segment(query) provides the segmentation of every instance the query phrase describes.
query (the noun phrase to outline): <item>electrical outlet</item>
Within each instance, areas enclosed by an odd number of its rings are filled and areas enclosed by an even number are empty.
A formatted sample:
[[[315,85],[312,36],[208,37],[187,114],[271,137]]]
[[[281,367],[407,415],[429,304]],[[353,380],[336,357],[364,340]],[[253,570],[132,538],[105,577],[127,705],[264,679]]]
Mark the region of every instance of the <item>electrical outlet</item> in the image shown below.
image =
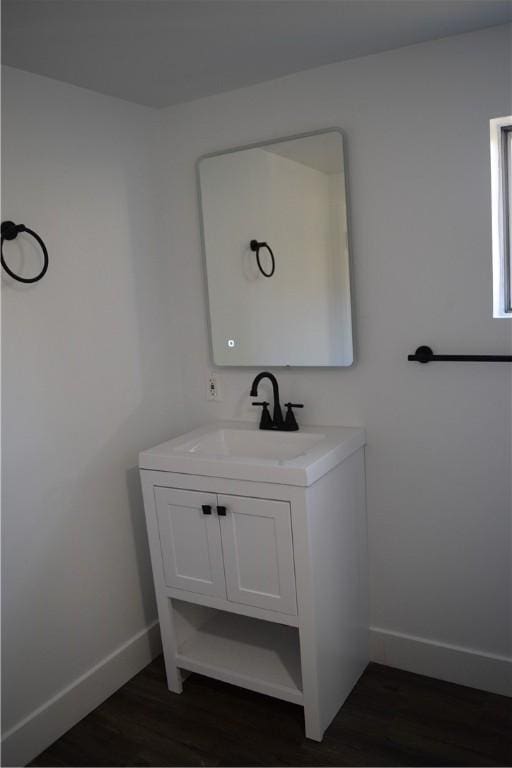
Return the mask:
[[[207,400],[212,401],[222,401],[222,395],[220,378],[217,373],[209,372],[207,379],[207,390],[206,394]]]

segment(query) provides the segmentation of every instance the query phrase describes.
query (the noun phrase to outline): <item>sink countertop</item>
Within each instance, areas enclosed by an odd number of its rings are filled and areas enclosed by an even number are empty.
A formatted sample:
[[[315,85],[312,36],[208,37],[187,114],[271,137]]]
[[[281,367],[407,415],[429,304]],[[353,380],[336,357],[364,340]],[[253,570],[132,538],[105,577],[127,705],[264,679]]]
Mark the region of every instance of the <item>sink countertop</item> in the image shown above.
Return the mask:
[[[223,421],[208,424],[140,453],[138,466],[142,469],[271,483],[301,486],[309,486],[365,444],[365,432],[362,428],[343,427],[303,426],[299,432],[259,431],[256,422]],[[269,439],[293,441],[294,435],[300,438],[309,435],[322,436],[310,448],[292,458],[279,459],[260,456],[224,455],[193,452],[188,446],[220,430],[242,430],[267,435]]]

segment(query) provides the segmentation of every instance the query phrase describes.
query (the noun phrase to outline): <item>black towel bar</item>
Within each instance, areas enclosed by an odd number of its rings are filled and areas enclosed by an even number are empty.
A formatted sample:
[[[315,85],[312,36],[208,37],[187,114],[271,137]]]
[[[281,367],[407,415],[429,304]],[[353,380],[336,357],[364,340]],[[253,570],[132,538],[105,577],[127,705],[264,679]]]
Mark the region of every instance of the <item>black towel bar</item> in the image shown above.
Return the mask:
[[[428,363],[434,361],[471,361],[494,362],[512,362],[512,355],[440,355],[434,354],[432,349],[428,346],[421,346],[416,349],[414,354],[408,354],[408,361],[414,361],[422,363]]]

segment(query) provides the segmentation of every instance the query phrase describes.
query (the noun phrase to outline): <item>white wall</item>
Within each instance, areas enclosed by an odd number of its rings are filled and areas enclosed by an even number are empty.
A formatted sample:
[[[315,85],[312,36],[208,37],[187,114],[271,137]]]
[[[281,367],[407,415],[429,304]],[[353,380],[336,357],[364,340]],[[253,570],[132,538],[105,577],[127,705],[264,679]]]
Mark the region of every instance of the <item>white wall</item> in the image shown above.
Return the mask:
[[[495,364],[411,364],[405,356],[426,342],[440,352],[510,352],[510,324],[492,318],[490,252],[489,118],[511,112],[510,28],[500,27],[308,71],[270,82],[171,108],[163,112],[161,154],[166,211],[168,256],[181,280],[180,313],[185,328],[178,357],[183,360],[189,428],[220,417],[256,418],[247,396],[254,371],[221,369],[225,401],[206,403],[204,377],[210,360],[194,162],[203,154],[337,125],[345,131],[354,285],[356,366],[349,370],[280,371],[283,399],[304,402],[303,423],[364,425],[368,435],[367,464],[372,624],[399,640],[404,633],[423,643],[427,640],[509,658],[511,652],[510,619],[511,603],[510,366]],[[471,661],[464,680],[470,682]],[[387,633],[373,633],[382,640]]]
[[[152,623],[156,615],[137,470],[137,452],[184,429],[180,365],[172,353],[173,336],[172,307],[173,286],[166,257],[158,250],[155,229],[158,205],[154,182],[154,135],[157,112],[41,77],[6,68],[4,75],[3,142],[3,217],[36,229],[47,243],[51,264],[42,282],[26,287],[3,275],[3,643],[3,731],[10,729]],[[19,267],[15,243],[5,249],[13,266]],[[32,257],[26,247],[26,270]]]

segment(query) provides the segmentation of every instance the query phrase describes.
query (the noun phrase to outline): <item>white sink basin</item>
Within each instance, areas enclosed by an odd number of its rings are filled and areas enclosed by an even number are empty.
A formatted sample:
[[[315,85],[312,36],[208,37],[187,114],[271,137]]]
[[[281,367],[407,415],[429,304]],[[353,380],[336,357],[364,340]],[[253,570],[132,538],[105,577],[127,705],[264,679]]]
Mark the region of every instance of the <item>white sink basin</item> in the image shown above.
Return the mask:
[[[239,422],[223,422],[200,428],[141,453],[139,459],[139,468],[161,471],[293,485],[308,486],[365,444],[365,434],[363,429],[343,427],[310,427],[298,432],[259,431],[255,424]]]
[[[250,429],[223,428],[214,430],[184,443],[175,446],[174,451],[184,454],[221,459],[225,457],[254,458],[272,460],[290,460],[302,455],[325,438],[324,434],[309,433],[305,432],[294,433],[263,431],[257,431]]]

